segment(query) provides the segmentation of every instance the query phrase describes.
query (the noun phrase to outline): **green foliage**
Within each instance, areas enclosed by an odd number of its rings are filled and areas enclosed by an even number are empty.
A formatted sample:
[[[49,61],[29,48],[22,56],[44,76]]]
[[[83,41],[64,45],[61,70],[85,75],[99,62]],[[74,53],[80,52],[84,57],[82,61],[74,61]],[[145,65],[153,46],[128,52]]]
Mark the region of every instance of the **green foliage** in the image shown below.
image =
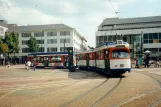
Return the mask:
[[[10,33],[6,33],[4,42],[8,45],[9,51],[9,53],[18,53],[19,52],[19,48],[18,44],[19,46],[18,34],[14,32]]]
[[[5,53],[7,53],[9,50],[7,44],[5,43],[4,42],[2,38],[0,38],[0,54]]]
[[[32,35],[30,39],[28,42],[29,52],[38,52],[39,50],[39,46],[37,42],[36,37],[35,39]]]

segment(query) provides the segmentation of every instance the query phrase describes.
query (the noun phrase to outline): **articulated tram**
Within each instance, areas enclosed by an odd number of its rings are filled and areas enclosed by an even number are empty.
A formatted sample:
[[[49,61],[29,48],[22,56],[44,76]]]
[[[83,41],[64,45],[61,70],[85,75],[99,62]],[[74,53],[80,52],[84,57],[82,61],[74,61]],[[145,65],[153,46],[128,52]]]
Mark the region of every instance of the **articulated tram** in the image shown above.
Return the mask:
[[[130,72],[131,70],[131,64],[130,53],[129,44],[126,42],[121,41],[123,40],[117,40],[117,42],[107,42],[102,46],[98,48],[96,48],[92,50],[84,51],[76,53],[73,53],[73,62],[74,66],[79,66],[81,70],[82,69],[92,70],[105,73],[108,74],[122,74],[126,72],[126,71]],[[68,52],[50,52],[48,53],[33,53],[28,55],[28,60],[30,60],[33,67],[33,62],[36,61],[36,67],[68,67]]]
[[[31,65],[32,67],[35,60],[36,64],[36,67],[54,67],[63,68],[68,66],[68,52],[49,52],[47,53],[36,53],[28,54],[27,60],[30,60],[31,61]],[[74,64],[76,65],[76,61]]]
[[[108,74],[122,74],[126,72],[126,71],[130,72],[131,70],[131,66],[130,53],[129,44],[126,42],[121,41],[123,40],[117,40],[117,42],[107,42],[102,46],[93,50],[80,52],[76,54],[77,64],[79,64],[80,69],[88,69],[97,71],[102,72]]]

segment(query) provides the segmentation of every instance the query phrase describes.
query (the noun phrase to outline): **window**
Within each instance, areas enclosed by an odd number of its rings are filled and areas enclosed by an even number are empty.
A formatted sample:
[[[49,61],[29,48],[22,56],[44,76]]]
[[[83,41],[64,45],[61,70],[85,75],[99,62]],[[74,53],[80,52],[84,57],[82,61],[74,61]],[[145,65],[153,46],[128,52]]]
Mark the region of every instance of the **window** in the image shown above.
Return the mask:
[[[153,34],[149,34],[149,39],[153,39]]]
[[[144,52],[150,49],[146,48],[145,47]]]
[[[47,44],[56,44],[57,43],[57,39],[48,39],[47,42]]]
[[[112,58],[129,58],[130,57],[128,52],[124,50],[115,50],[117,51],[113,51],[112,54]]]
[[[158,39],[158,33],[153,33],[153,39]]]
[[[37,43],[40,44],[44,44],[44,40],[37,40]]]
[[[126,42],[127,42],[127,36],[123,36],[123,41]]]
[[[100,36],[99,39],[99,41],[103,41],[103,36]]]
[[[47,36],[57,36],[57,32],[47,32]]]
[[[70,31],[60,31],[60,36],[70,36]]]
[[[28,40],[22,40],[22,45],[27,45],[28,44]]]
[[[107,39],[107,36],[104,36],[104,40],[106,43]]]
[[[37,55],[36,60],[38,63],[43,63],[44,61],[44,57],[42,56],[38,56]]]
[[[144,34],[143,38],[145,39],[149,39],[149,35],[148,34]]]
[[[29,48],[22,48],[22,53],[29,53]]]
[[[159,39],[161,39],[161,33],[159,33]]]
[[[35,32],[34,35],[34,37],[44,37],[44,32]]]
[[[40,47],[39,50],[39,52],[44,52],[44,47]]]
[[[64,52],[64,47],[60,47],[60,51],[63,52]],[[65,47],[65,52],[67,52],[67,48],[69,47]]]
[[[158,48],[151,48],[151,52],[155,52],[153,53],[158,52]]]
[[[161,48],[159,48],[159,52],[161,52]]]
[[[31,37],[31,33],[21,33],[21,37]]]
[[[60,62],[62,61],[60,60],[62,60],[60,56],[51,56],[53,57],[49,58],[49,63]]]
[[[149,43],[153,43],[153,40],[149,40]]]
[[[60,39],[60,43],[65,43],[63,42],[67,43],[70,43],[70,39]]]
[[[145,45],[147,42],[148,44],[148,40],[144,40]]]
[[[54,48],[47,48],[47,52],[57,52],[57,47],[52,47]]]

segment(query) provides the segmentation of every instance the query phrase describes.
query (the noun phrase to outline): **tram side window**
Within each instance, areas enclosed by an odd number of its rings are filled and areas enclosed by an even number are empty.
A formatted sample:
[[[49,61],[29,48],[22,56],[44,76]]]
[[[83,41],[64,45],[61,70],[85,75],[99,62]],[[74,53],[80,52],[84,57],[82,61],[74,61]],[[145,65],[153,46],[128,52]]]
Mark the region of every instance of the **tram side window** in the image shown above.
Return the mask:
[[[103,56],[102,51],[98,51],[97,53],[96,51],[96,59],[102,59],[102,54]]]
[[[118,51],[113,51],[112,54],[112,58],[129,58],[130,57],[128,52],[127,51],[117,50]]]
[[[63,59],[59,56],[53,56],[51,59],[51,63],[54,63],[61,62],[61,59]]]
[[[57,62],[61,62],[61,57],[59,55],[57,58]]]
[[[36,60],[38,63],[43,62],[43,57],[38,56],[37,58],[36,56]]]

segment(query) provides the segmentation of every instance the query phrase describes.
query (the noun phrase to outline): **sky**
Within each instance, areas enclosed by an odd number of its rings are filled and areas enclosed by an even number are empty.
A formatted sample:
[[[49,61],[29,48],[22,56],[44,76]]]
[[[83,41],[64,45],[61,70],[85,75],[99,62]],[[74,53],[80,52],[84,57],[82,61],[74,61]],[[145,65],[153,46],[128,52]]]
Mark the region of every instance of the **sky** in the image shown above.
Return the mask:
[[[76,29],[79,33],[87,39],[89,47],[90,46],[95,47],[95,33],[98,29],[98,27],[105,18],[117,17],[122,18],[138,17],[155,16],[161,15],[161,10],[160,3],[161,5],[161,0],[0,0],[0,20],[3,19],[7,21],[9,22],[7,23],[12,23],[20,25],[27,25],[54,24],[65,24]]]

